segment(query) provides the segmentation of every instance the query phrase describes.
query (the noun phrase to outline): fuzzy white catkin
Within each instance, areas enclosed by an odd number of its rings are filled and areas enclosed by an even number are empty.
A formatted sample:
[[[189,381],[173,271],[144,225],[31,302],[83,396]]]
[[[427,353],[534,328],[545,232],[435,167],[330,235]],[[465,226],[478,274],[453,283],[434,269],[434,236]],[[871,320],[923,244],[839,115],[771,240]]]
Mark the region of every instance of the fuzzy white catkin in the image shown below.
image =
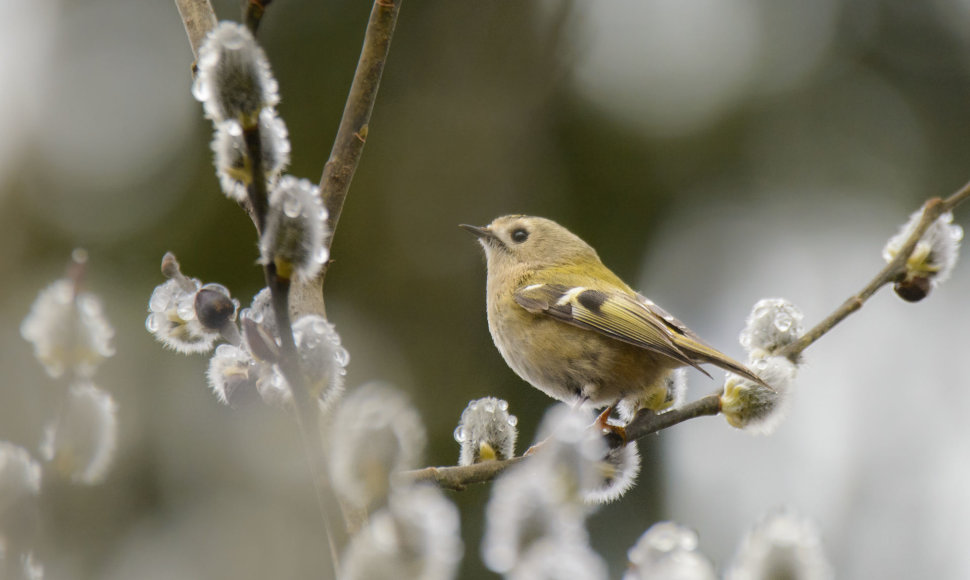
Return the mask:
[[[783,508],[770,513],[754,526],[745,537],[725,575],[725,580],[760,580],[768,578],[788,578],[800,580],[830,580],[834,577],[832,569],[824,550],[818,530],[813,522],[796,514],[792,510]]]
[[[41,467],[30,455],[26,450],[21,447],[5,441],[0,441],[0,518],[10,508],[29,496],[35,496],[40,492],[41,480]]]
[[[73,281],[61,278],[41,291],[19,329],[23,338],[33,344],[35,356],[43,365],[49,375],[56,378],[62,376],[68,370],[80,376],[90,377],[104,359],[113,355],[115,351],[110,342],[115,332],[104,315],[101,301],[92,294],[84,292],[77,293]]]
[[[605,455],[599,462],[599,478],[596,486],[583,490],[585,502],[592,504],[609,503],[620,498],[635,485],[640,469],[640,458],[636,441],[632,441],[623,446],[607,450]]]
[[[403,394],[391,387],[380,383],[371,383],[352,390],[336,409],[331,425],[329,441],[330,449],[329,460],[330,474],[334,489],[342,499],[357,508],[363,509],[382,503],[389,493],[392,474],[398,471],[417,468],[422,456],[426,440],[424,427],[416,411]]]
[[[547,412],[540,427],[538,438],[546,441],[529,461],[508,470],[495,482],[486,511],[486,525],[481,554],[487,567],[495,572],[506,573],[513,569],[541,539],[581,546],[589,542],[584,523],[588,508],[584,502],[584,491],[596,487],[601,480],[599,463],[607,451],[603,439],[587,428],[592,418],[565,405],[556,405]]]
[[[753,307],[746,321],[746,325],[740,336],[740,343],[753,358],[759,358],[791,343],[798,339],[804,332],[802,312],[788,300],[781,298],[766,298],[758,301]]]
[[[240,318],[248,318],[263,327],[270,336],[278,337],[278,333],[275,314],[272,304],[272,295],[269,289],[264,287],[253,298],[251,305],[240,312]]]
[[[672,522],[658,522],[650,527],[628,552],[629,567],[622,580],[715,580],[717,576],[712,565],[697,549],[698,541],[695,531]]]
[[[517,417],[508,413],[508,402],[491,396],[471,401],[462,413],[459,424],[454,433],[454,438],[460,445],[459,465],[470,465],[486,459],[504,460],[513,457],[517,433]],[[482,457],[484,451],[491,457]]]
[[[771,434],[786,416],[791,397],[791,387],[797,372],[797,366],[785,357],[770,356],[749,361],[749,367],[768,384],[771,388],[753,382],[732,373],[728,373],[721,399],[721,411],[726,420],[733,426],[757,434]]]
[[[588,414],[564,404],[557,404],[547,411],[538,430],[538,440],[545,441],[540,453],[536,453],[533,463],[548,470],[552,479],[549,483],[561,495],[562,501],[582,501],[582,496],[585,491],[599,487],[602,481],[602,475],[600,463],[607,453],[607,447],[603,438],[593,430],[588,429],[593,419]]]
[[[564,501],[560,490],[552,484],[550,472],[530,461],[507,470],[495,481],[485,515],[485,532],[481,548],[483,561],[490,570],[499,573],[507,573],[535,546],[543,539],[553,542],[580,545],[588,543],[588,536],[585,527],[585,509],[575,500]]]
[[[211,146],[214,156],[214,162],[221,187],[226,196],[240,203],[248,198],[247,186],[252,182],[253,168],[249,158],[241,124],[233,119],[217,123]],[[291,148],[287,129],[282,119],[276,114],[275,110],[267,108],[259,114],[259,130],[263,173],[266,180],[272,184],[289,163]]]
[[[928,276],[934,285],[944,282],[950,275],[956,263],[963,234],[961,226],[952,223],[953,217],[952,212],[945,212],[931,224],[918,242],[906,265],[911,273]],[[888,241],[883,250],[883,257],[888,262],[892,261],[912,234],[921,220],[923,213],[922,209],[911,215],[908,221],[902,225],[899,232]]]
[[[76,483],[91,485],[99,483],[106,477],[116,451],[118,430],[117,415],[117,405],[110,394],[99,389],[88,381],[72,384],[68,392],[68,399],[58,418],[46,427],[44,439],[41,445],[41,453],[44,459],[50,463],[56,472]]]
[[[202,103],[207,117],[216,122],[234,119],[246,125],[254,124],[263,107],[274,107],[279,101],[278,84],[271,71],[267,57],[246,27],[238,23],[222,21],[208,35],[200,48],[197,61],[197,74],[192,88],[193,96]]]
[[[540,540],[515,565],[505,577],[509,580],[605,580],[609,577],[606,562],[586,543],[575,543],[555,541],[545,538]]]
[[[344,378],[349,360],[349,353],[341,344],[341,339],[333,324],[321,316],[315,315],[304,315],[293,324],[293,332],[302,371],[308,382],[307,387],[311,393],[319,398],[321,409],[326,411],[332,407],[342,394],[344,389]]]
[[[340,576],[341,580],[374,580],[404,578],[418,580],[449,580],[455,577],[463,552],[463,546],[460,536],[458,511],[437,487],[426,485],[414,485],[394,489],[389,498],[388,505],[372,514],[366,526],[352,540],[345,555]]]
[[[227,405],[237,396],[243,394],[238,392],[241,389],[255,392],[257,375],[256,364],[251,355],[243,348],[227,344],[223,344],[218,346],[210,360],[206,375],[209,386],[220,402]]]
[[[155,288],[149,302],[149,314],[146,320],[146,329],[160,342],[167,347],[184,354],[208,352],[213,348],[215,342],[220,336],[218,331],[207,329],[197,320],[195,309],[195,297],[202,285],[198,279],[182,277],[181,279],[170,279]]]
[[[291,278],[290,269],[295,278],[306,281],[315,277],[329,257],[329,251],[324,242],[327,235],[326,226],[327,210],[323,207],[318,188],[307,180],[286,175],[281,178],[270,194],[265,229],[260,239],[261,264],[277,263],[278,274]]]

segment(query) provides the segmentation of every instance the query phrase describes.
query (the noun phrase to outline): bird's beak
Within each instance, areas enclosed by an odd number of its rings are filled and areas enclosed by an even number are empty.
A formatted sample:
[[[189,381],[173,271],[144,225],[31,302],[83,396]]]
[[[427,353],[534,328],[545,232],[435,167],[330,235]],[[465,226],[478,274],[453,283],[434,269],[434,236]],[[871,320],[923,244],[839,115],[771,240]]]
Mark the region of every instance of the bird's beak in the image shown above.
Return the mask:
[[[482,227],[474,226],[466,224],[459,224],[459,227],[471,233],[480,239],[485,240],[495,239],[495,236],[491,230],[486,227]]]

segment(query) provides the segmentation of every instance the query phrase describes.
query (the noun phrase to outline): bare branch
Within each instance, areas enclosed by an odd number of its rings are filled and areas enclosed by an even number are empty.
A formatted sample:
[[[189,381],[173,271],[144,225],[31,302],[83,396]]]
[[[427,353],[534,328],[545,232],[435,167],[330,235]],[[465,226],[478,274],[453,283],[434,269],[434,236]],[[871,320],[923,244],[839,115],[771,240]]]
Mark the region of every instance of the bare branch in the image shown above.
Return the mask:
[[[719,414],[721,408],[720,393],[715,393],[679,407],[671,409],[662,413],[656,413],[648,409],[641,409],[625,428],[627,441],[634,441],[694,418],[705,416],[711,416]]]
[[[209,0],[175,0],[180,15],[195,59],[198,59],[198,52],[206,36],[217,24],[217,18]]]
[[[966,183],[960,190],[945,199],[933,198],[924,203],[922,217],[918,225],[892,261],[887,264],[862,290],[850,297],[831,314],[793,343],[780,350],[776,355],[785,356],[796,362],[802,352],[851,314],[860,309],[864,303],[884,285],[898,281],[904,276],[906,263],[922,236],[935,220],[948,211],[952,210],[970,196],[970,183]]]
[[[431,467],[415,470],[402,472],[397,475],[400,481],[410,483],[431,482],[443,488],[461,491],[471,484],[488,482],[492,480],[509,467],[525,460],[529,456],[520,456],[504,460],[493,460],[465,466]]]
[[[248,0],[243,13],[243,19],[247,27],[255,37],[260,23],[264,15],[266,8],[273,0]]]

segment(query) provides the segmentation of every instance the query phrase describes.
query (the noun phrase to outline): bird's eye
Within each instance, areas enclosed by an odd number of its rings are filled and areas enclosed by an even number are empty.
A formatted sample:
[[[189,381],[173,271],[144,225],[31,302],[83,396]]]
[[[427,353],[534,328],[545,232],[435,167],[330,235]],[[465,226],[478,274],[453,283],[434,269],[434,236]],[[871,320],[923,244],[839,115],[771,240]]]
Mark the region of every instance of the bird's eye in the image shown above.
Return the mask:
[[[511,237],[513,241],[517,243],[521,243],[527,240],[529,236],[529,232],[522,228],[517,228],[512,232]]]

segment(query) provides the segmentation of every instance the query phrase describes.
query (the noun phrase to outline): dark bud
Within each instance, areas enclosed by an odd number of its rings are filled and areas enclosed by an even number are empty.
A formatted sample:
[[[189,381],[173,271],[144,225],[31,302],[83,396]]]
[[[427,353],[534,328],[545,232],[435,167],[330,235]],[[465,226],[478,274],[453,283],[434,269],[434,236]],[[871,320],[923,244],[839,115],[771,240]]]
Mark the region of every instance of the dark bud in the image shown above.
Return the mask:
[[[912,277],[896,283],[894,286],[894,290],[899,297],[909,302],[917,302],[925,298],[929,293],[931,289],[931,282],[929,278],[925,277]]]
[[[162,275],[169,279],[181,276],[180,267],[179,263],[175,256],[172,252],[167,252],[163,257],[161,265]]]
[[[197,292],[194,305],[197,318],[204,327],[213,330],[219,330],[235,318],[236,305],[228,295],[216,289],[203,288]]]

